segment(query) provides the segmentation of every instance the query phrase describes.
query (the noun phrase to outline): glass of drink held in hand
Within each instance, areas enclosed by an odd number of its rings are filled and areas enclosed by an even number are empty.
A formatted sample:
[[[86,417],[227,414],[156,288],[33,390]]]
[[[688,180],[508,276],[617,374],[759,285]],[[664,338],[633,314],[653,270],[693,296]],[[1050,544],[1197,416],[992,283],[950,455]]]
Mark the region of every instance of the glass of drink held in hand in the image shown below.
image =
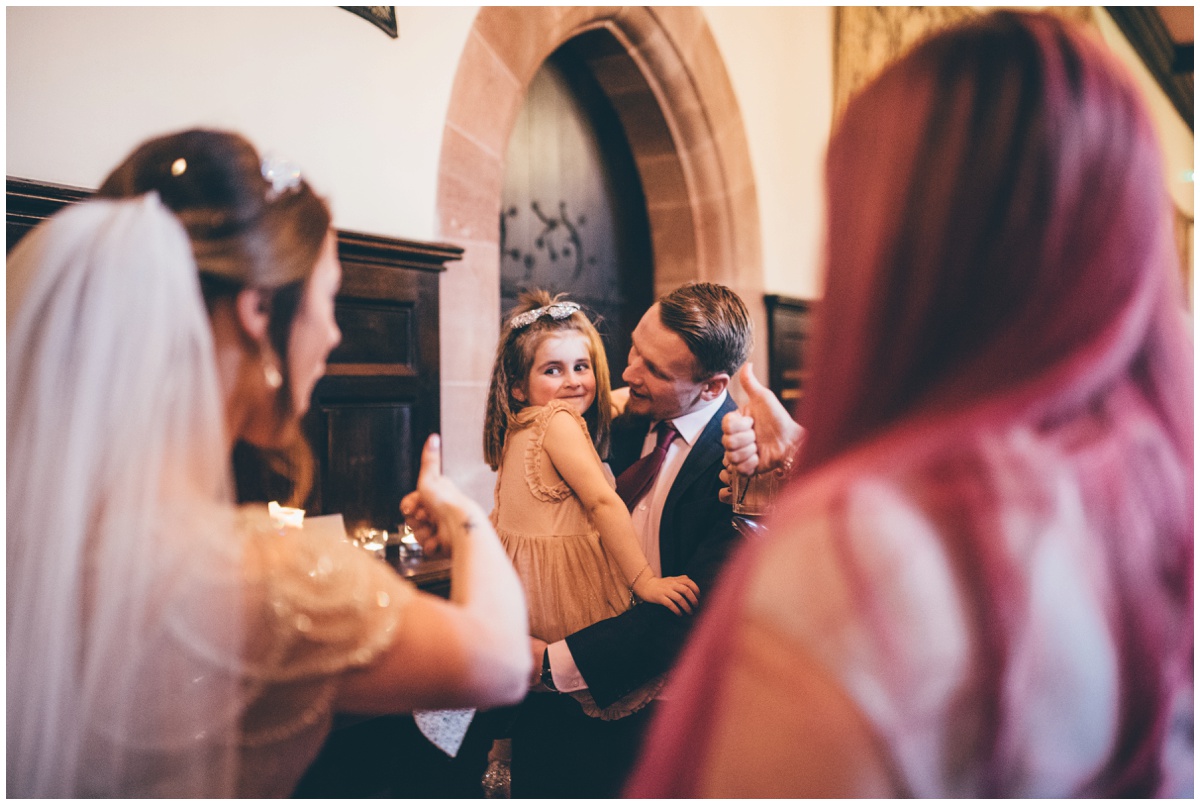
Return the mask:
[[[775,470],[746,476],[737,472],[730,473],[733,512],[739,515],[755,517],[767,515],[786,479],[786,471],[781,468]]]

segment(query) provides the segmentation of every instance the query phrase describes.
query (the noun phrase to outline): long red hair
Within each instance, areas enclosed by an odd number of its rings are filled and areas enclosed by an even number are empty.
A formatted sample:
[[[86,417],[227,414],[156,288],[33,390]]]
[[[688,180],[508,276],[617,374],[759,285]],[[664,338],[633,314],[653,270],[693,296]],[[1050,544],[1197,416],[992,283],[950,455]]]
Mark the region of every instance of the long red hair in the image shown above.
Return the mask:
[[[871,84],[848,107],[827,156],[828,233],[826,287],[814,338],[811,381],[799,417],[808,430],[802,469],[809,478],[823,468],[850,474],[937,454],[985,429],[1024,423],[1042,431],[1103,420],[1104,439],[1071,458],[1094,534],[1107,557],[1114,635],[1122,674],[1118,745],[1109,765],[1083,794],[1154,794],[1174,677],[1192,668],[1193,388],[1191,345],[1169,232],[1168,204],[1155,134],[1132,82],[1097,43],[1052,16],[1000,12],[924,43]],[[947,547],[971,594],[990,696],[991,782],[1001,791],[1005,774],[1006,712],[1021,704],[1007,673],[1019,643],[1020,580],[998,551],[1000,493],[969,468],[961,468],[942,498]]]

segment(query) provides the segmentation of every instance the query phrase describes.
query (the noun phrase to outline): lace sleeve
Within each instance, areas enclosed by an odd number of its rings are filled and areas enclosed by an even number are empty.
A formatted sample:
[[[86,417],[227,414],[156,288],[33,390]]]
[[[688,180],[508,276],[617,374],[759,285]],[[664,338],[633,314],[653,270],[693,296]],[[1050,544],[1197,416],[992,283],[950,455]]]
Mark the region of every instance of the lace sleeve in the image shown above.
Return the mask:
[[[250,745],[281,740],[330,716],[339,673],[370,664],[390,643],[400,623],[404,607],[414,594],[414,588],[385,564],[347,543],[293,531],[283,534],[257,533],[247,546],[248,625],[244,683],[252,688],[250,704],[243,721],[243,740]]]

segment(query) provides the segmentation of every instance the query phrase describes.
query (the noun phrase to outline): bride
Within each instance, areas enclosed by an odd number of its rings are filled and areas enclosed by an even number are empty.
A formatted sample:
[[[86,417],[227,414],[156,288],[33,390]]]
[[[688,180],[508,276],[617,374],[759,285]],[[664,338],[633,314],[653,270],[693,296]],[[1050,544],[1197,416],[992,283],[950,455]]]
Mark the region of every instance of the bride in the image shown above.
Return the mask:
[[[253,146],[235,134],[190,130],[141,145],[104,183],[97,198],[65,210],[35,230],[10,255],[7,272],[7,792],[14,797],[287,796],[327,735],[333,711],[404,712],[420,707],[499,706],[522,698],[530,668],[524,604],[518,581],[483,512],[440,474],[436,435],[426,446],[418,488],[401,506],[422,536],[453,551],[451,600],[421,594],[380,561],[351,546],[274,526],[264,507],[234,507],[230,474],[232,446],[239,439],[269,450],[293,445],[314,385],[340,335],[332,312],[340,275],[328,208],[291,166],[261,162]]]

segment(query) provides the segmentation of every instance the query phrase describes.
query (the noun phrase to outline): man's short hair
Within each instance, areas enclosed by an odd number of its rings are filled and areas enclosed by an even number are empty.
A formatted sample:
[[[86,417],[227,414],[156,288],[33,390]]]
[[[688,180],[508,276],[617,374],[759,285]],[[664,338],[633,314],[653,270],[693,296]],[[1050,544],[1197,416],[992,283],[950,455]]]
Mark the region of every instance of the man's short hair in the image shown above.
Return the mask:
[[[702,380],[722,372],[733,375],[747,359],[753,342],[752,327],[749,312],[740,297],[726,286],[705,282],[697,282],[684,285],[658,300],[660,320],[664,326],[682,338],[695,358],[698,375],[695,379]]]

